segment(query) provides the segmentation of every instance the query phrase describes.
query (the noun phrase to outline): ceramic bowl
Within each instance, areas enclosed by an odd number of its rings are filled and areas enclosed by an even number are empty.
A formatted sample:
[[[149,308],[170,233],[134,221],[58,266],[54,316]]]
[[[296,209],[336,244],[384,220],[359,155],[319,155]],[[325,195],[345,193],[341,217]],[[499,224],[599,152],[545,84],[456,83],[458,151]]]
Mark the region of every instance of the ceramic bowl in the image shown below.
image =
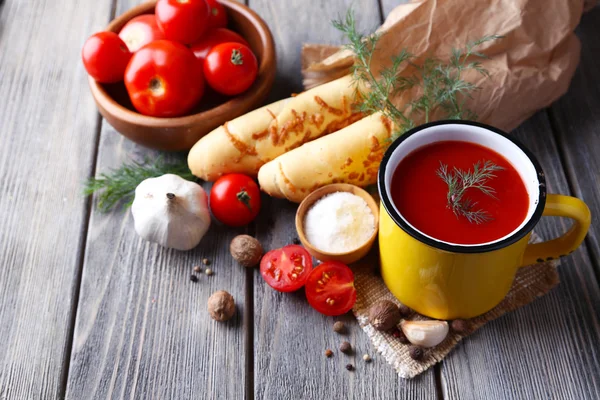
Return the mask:
[[[313,192],[303,200],[297,210],[295,220],[296,228],[300,241],[312,256],[321,261],[339,261],[348,264],[355,262],[364,257],[369,251],[373,245],[377,237],[378,233],[379,209],[378,204],[368,192],[353,184],[331,184],[318,189]],[[304,229],[304,222],[307,211],[312,207],[312,205],[324,196],[336,192],[348,192],[358,196],[365,200],[375,218],[375,230],[367,242],[352,251],[341,253],[331,253],[320,250],[311,244],[306,237]]]
[[[276,64],[275,49],[271,32],[263,20],[253,11],[244,5],[232,0],[219,0],[227,8],[228,18],[228,28],[240,33],[249,43],[259,62],[258,76],[252,87],[242,94],[235,97],[226,97],[215,93],[208,88],[199,105],[186,116],[171,118],[161,118],[146,116],[137,112],[132,105],[123,83],[111,84],[101,84],[89,77],[90,88],[100,113],[116,130],[131,140],[147,147],[162,150],[176,151],[189,149],[203,136],[224,123],[258,107],[266,98],[275,78]],[[150,1],[133,8],[113,20],[107,27],[108,31],[118,32],[130,19],[143,14],[153,14],[156,2]]]

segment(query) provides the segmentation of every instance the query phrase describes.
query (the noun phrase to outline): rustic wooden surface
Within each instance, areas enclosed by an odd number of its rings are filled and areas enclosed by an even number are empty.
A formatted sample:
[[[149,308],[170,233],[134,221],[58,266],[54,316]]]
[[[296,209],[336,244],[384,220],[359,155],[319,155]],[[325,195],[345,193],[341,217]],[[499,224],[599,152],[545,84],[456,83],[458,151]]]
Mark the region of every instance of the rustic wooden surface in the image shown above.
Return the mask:
[[[495,321],[463,342],[445,361],[413,381],[400,379],[372,347],[351,316],[342,317],[351,327],[346,338],[356,346],[355,356],[323,357],[324,348],[336,349],[342,339],[330,330],[334,319],[322,316],[308,307],[302,291],[288,296],[269,289],[255,271],[244,270],[233,263],[227,251],[230,239],[242,231],[257,235],[268,249],[292,242],[295,205],[266,197],[258,222],[236,231],[214,224],[210,235],[192,252],[169,251],[141,241],[133,231],[130,213],[117,210],[105,215],[94,211],[92,203],[80,195],[81,182],[92,174],[153,153],[124,139],[97,116],[78,54],[85,38],[140,0],[64,1],[35,0],[0,4],[0,98],[0,131],[2,135],[0,151],[0,266],[0,366],[0,399],[88,399],[97,398],[184,399],[409,398],[520,399],[525,398],[600,399],[600,345],[599,234],[595,218],[584,247],[562,261],[560,287],[529,306]],[[550,191],[581,196],[596,214],[600,211],[599,177],[600,75],[599,46],[600,8],[584,16],[579,33],[583,40],[582,64],[566,96],[522,125],[514,134],[536,153],[547,175]],[[350,4],[354,4],[362,30],[372,30],[399,0],[322,0],[290,1],[249,0],[250,5],[270,24],[277,45],[279,69],[271,100],[278,99],[301,90],[299,53],[302,42],[340,43],[342,37],[330,27],[329,20],[343,14]],[[206,315],[206,300],[213,291],[224,288],[233,294],[239,307],[236,317],[227,324],[217,324]],[[215,275],[190,282],[191,269],[204,257],[210,258]],[[547,219],[537,231],[546,238],[565,231],[568,221]],[[366,366],[359,357],[370,352],[375,361]],[[351,374],[343,368],[351,361],[358,369]]]

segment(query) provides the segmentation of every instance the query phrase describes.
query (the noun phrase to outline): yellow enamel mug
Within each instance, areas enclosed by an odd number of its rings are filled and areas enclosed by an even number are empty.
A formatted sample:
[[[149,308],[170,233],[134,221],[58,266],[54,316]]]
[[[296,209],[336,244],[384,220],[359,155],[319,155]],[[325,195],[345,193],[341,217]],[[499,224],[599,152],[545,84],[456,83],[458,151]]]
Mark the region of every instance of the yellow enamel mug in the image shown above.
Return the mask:
[[[464,121],[441,121],[420,126],[406,133],[392,144],[384,156],[379,169],[378,188],[382,203],[380,215],[379,238],[381,273],[386,286],[402,303],[427,316],[438,319],[470,318],[483,314],[501,302],[510,289],[517,271],[521,266],[552,259],[570,254],[580,245],[588,231],[591,220],[590,211],[586,204],[577,198],[546,193],[545,176],[534,156],[518,142],[500,130],[483,124]],[[405,220],[392,201],[390,193],[391,182],[394,171],[402,159],[411,152],[425,145],[445,140],[453,140],[473,142],[491,149],[504,156],[518,171],[527,189],[530,200],[527,216],[520,226],[506,236],[493,241],[474,245],[462,245],[438,240],[421,232]],[[535,244],[528,244],[531,232],[542,216],[559,216],[573,219],[573,225],[565,234],[555,239]]]

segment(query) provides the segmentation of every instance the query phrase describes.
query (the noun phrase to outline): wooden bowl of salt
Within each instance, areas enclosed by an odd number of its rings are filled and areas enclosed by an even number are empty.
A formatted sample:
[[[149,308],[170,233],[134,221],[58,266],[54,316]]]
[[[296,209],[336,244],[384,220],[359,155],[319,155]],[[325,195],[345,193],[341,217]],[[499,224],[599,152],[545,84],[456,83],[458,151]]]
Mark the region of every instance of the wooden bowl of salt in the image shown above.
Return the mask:
[[[354,185],[353,184],[331,184],[316,190],[304,199],[297,210],[295,220],[296,228],[300,241],[312,256],[321,261],[339,261],[345,264],[351,264],[363,258],[369,251],[373,245],[377,237],[378,232],[379,210],[377,203],[370,194],[361,188]],[[340,193],[347,193],[357,196],[365,202],[368,208],[354,217],[361,221],[371,220],[365,213],[371,212],[373,219],[373,225],[360,227],[365,230],[359,233],[355,228],[353,233],[364,236],[364,232],[369,232],[372,228],[372,233],[367,237],[362,237],[362,241],[351,248],[333,251],[323,249],[322,243],[313,243],[318,240],[309,240],[312,235],[306,229],[306,219],[308,213],[318,201],[327,196],[342,192]],[[336,223],[335,218],[340,217],[333,212],[321,221],[323,231],[331,230],[331,224]],[[351,241],[352,238],[334,237],[333,239],[339,242]],[[354,211],[360,210],[360,205],[358,208],[352,207]],[[341,196],[347,199],[348,196]],[[353,202],[355,206],[357,202]]]

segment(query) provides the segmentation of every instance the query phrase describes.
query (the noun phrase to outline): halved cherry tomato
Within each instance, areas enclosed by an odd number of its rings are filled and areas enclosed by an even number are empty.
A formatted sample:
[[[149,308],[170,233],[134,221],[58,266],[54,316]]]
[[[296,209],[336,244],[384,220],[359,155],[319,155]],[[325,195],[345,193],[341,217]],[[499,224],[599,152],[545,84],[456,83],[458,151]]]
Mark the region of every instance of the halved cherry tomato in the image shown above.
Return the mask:
[[[208,6],[209,4],[210,14],[208,22],[208,28],[209,30],[217,28],[223,28],[227,26],[227,15],[225,7],[217,0],[207,0]]]
[[[210,192],[210,208],[216,219],[225,224],[231,226],[242,226],[251,222],[258,214],[261,206],[260,191],[258,186],[253,179],[243,174],[228,174],[218,179],[214,184]]]
[[[155,15],[146,14],[138,16],[132,19],[123,27],[119,33],[119,37],[124,41],[131,52],[135,52],[145,45],[157,40],[165,39],[165,36],[158,26]]]
[[[210,14],[208,3],[204,0],[158,0],[155,9],[156,18],[158,25],[165,35],[166,39],[177,41],[186,44],[190,44],[198,40],[207,31]]]
[[[132,55],[123,41],[115,32],[99,32],[87,39],[82,50],[82,59],[87,72],[92,77],[98,82],[107,83],[115,83],[123,80],[125,71],[129,61]]]
[[[262,257],[260,265],[260,272],[264,280],[274,289],[281,292],[290,292],[300,289],[306,282],[313,267],[312,259],[308,251],[301,246],[297,245],[288,245],[282,248],[270,251]]]
[[[248,46],[237,43],[224,43],[213,47],[206,57],[204,64],[204,73],[208,83],[213,89],[220,93],[227,95],[237,95],[247,90],[255,80],[258,72],[258,63],[256,58]]]
[[[204,60],[213,47],[219,44],[230,42],[240,43],[244,45],[249,46],[245,39],[237,33],[225,28],[218,28],[208,32],[197,42],[191,45],[191,50],[199,59]]]
[[[135,108],[142,114],[159,117],[171,117],[183,115],[196,105],[204,93],[204,85],[201,66],[200,62],[187,47],[179,43],[167,40],[159,40],[146,45],[135,53],[128,64],[125,74],[125,84],[131,100]]]
[[[317,266],[311,273],[306,283],[305,290],[309,304],[320,313],[331,316],[341,315],[349,311],[354,305],[356,301],[356,290],[354,286],[354,275],[348,266],[340,262],[334,261],[327,261]]]

